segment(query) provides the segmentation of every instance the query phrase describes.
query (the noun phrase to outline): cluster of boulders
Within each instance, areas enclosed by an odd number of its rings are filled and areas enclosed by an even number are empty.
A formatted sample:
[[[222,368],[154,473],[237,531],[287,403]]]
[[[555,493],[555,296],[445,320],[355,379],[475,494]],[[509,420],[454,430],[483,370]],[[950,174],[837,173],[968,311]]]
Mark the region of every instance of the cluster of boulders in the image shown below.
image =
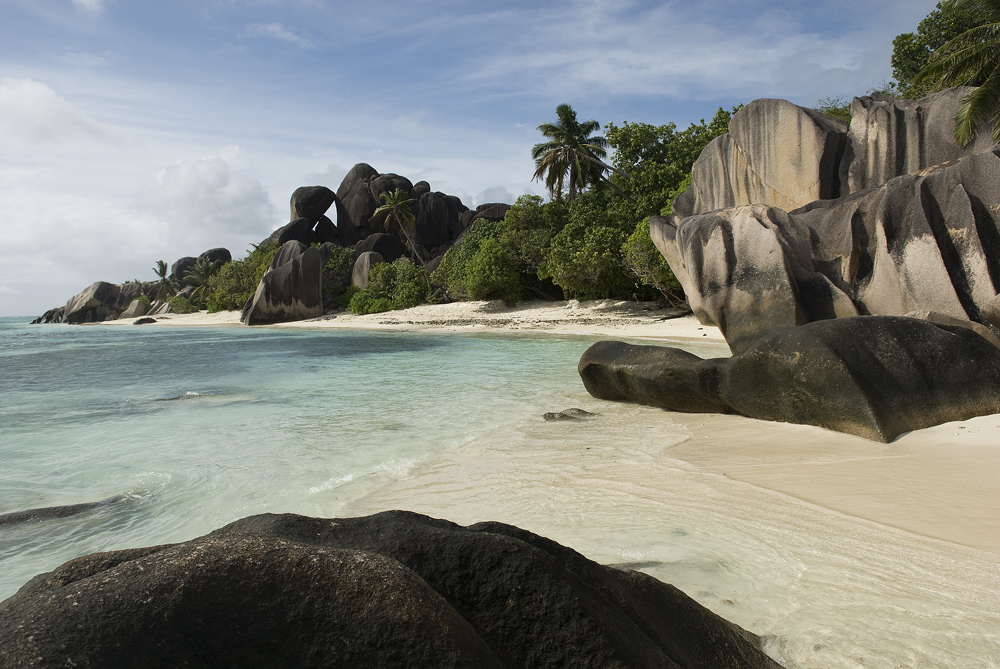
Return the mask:
[[[328,519],[266,514],[244,518],[203,537],[182,543],[83,556],[36,577],[0,605],[0,665],[14,667],[132,667],[136,666],[235,667],[660,667],[774,669],[780,666],[761,651],[759,638],[706,609],[674,587],[642,573],[600,566],[565,546],[509,525],[489,521],[466,527],[407,512],[393,511],[362,518]]]
[[[414,184],[405,177],[394,174],[381,174],[368,164],[359,163],[347,174],[336,193],[324,186],[303,186],[291,195],[289,223],[275,230],[264,242],[279,244],[281,248],[261,281],[255,294],[242,310],[241,321],[250,325],[307,319],[321,316],[329,305],[324,304],[321,287],[323,268],[335,246],[350,248],[354,255],[353,271],[344,280],[362,288],[366,287],[372,266],[408,256],[417,262],[430,258],[424,267],[428,273],[436,268],[444,254],[477,219],[502,220],[509,208],[508,204],[494,203],[481,205],[474,210],[466,208],[458,197],[432,191],[426,180]],[[413,249],[383,227],[384,217],[375,216],[375,210],[383,204],[381,196],[398,190],[408,194],[414,219]],[[326,214],[335,205],[336,224]]]
[[[66,323],[75,324],[92,323],[110,320],[135,318],[170,313],[171,309],[168,301],[156,298],[160,294],[161,282],[129,282],[121,285],[99,280],[68,300],[65,305],[48,310],[31,323]],[[232,258],[230,251],[224,248],[213,248],[196,257],[182,257],[172,265],[168,278],[171,284],[180,288],[175,294],[189,298],[197,288],[193,285],[189,285],[186,280],[187,273],[199,262],[204,260],[222,263],[229,262]]]
[[[476,220],[502,221],[511,205],[491,202],[470,210],[455,196],[433,191],[425,180],[413,184],[408,178],[394,174],[381,174],[365,162],[357,164],[348,172],[336,193],[324,186],[302,186],[291,195],[289,222],[261,241],[281,247],[251,300],[244,306],[241,321],[248,324],[263,324],[320,317],[329,306],[322,301],[322,273],[333,247],[350,248],[354,256],[353,271],[341,279],[362,288],[366,287],[372,266],[406,257],[430,259],[424,267],[428,273],[435,269],[446,252]],[[91,285],[64,305],[48,311],[33,323],[89,323],[170,313],[169,303],[155,300],[159,287],[159,282],[116,284],[101,281]],[[383,203],[379,196],[401,189],[413,201],[410,207],[415,219],[413,240],[418,248],[411,251],[403,240],[385,230],[375,212]],[[171,267],[170,279],[182,288],[178,294],[188,298],[196,287],[184,285],[184,276],[201,260],[228,262],[233,258],[227,248],[212,249],[196,257],[181,257]],[[336,223],[326,215],[334,207]]]
[[[708,145],[694,165],[692,185],[673,202],[674,215],[649,220],[652,239],[681,283],[693,311],[704,324],[718,325],[736,357],[730,362],[656,361],[633,351],[626,359],[599,349],[580,366],[591,392],[685,410],[731,410],[757,417],[821,425],[886,441],[909,429],[1000,411],[995,383],[1000,305],[1000,152],[986,126],[975,142],[963,147],[953,139],[954,117],[967,90],[959,87],[914,102],[877,94],[853,100],[851,125],[782,100],[756,100],[733,116],[728,132]],[[660,365],[663,379],[687,389],[693,409],[642,382],[627,393],[604,382],[629,373],[628,365]],[[736,386],[740,396],[754,395],[753,402],[733,401]],[[874,316],[906,317],[889,325]],[[837,337],[851,337],[849,345],[834,345]],[[836,319],[852,319],[849,328]]]

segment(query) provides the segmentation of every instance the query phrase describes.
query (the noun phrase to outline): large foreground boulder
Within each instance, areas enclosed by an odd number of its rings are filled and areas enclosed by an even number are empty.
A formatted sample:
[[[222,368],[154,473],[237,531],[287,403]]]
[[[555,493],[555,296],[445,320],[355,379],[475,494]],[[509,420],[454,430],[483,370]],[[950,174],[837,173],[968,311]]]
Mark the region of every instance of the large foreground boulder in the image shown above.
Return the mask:
[[[116,308],[120,306],[122,289],[120,285],[98,280],[69,300],[64,307],[63,316],[64,322],[77,324],[102,321],[111,318],[117,318],[118,312]]]
[[[366,517],[333,520],[290,515],[254,515],[190,542],[84,556],[37,577],[0,605],[0,662],[3,666],[372,667],[621,667],[778,668],[760,649],[757,638],[702,607],[681,592],[644,574],[602,567],[567,548],[526,531],[499,523],[481,523],[468,527],[397,510]]]
[[[772,332],[742,353],[729,358],[703,360],[684,351],[603,341],[589,348],[580,359],[579,370],[587,391],[600,399],[628,401],[679,411],[732,411],[753,418],[819,426],[887,443],[905,432],[981,415],[1000,413],[1000,349],[970,329],[903,317],[864,316],[815,322]]]
[[[241,322],[250,325],[266,324],[299,320],[323,316],[322,291],[322,272],[324,260],[320,249],[292,239],[283,245],[264,274],[255,293],[246,304],[241,315]]]

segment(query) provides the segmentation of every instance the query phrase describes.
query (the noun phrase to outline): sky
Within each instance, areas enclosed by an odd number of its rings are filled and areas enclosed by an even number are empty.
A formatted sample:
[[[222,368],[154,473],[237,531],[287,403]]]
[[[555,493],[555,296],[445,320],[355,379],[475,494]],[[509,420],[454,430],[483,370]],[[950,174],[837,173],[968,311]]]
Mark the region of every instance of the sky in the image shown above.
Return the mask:
[[[822,99],[858,96],[891,80],[891,42],[934,9],[935,0],[708,0],[704,1],[560,0],[547,1],[383,0],[377,2],[297,0],[0,0],[0,316],[35,316],[60,305],[95,281],[154,280],[153,265],[224,245],[238,258],[288,220],[288,198],[297,186],[320,184],[335,190],[351,166],[363,162],[460,197],[469,208],[485,202],[510,202],[523,193],[544,194],[542,184],[532,181],[531,147],[543,139],[536,126],[554,121],[556,105],[571,103],[581,120],[686,125],[755,98],[783,98],[807,107]]]

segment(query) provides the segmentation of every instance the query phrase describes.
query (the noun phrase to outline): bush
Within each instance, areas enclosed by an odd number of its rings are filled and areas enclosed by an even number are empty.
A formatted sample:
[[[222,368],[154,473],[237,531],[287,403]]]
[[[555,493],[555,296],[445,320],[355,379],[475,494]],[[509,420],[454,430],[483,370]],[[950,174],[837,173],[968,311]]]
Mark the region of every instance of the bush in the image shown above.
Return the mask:
[[[226,310],[241,310],[247,301],[255,292],[262,276],[267,270],[279,248],[275,243],[264,243],[253,248],[244,259],[227,262],[210,280],[209,285],[213,292],[208,299],[207,305],[210,312]]]
[[[594,224],[584,218],[574,218],[554,239],[539,274],[550,279],[562,289],[566,297],[588,300],[607,298],[628,299],[634,297],[638,286],[626,271],[620,251],[628,236],[620,229],[609,225]]]
[[[334,246],[330,252],[330,256],[322,271],[322,290],[323,302],[325,307],[337,306],[339,297],[343,295],[350,284],[354,261],[354,253],[352,249]]]
[[[622,253],[628,271],[644,285],[653,288],[674,305],[683,299],[683,292],[679,283],[660,252],[654,245],[650,233],[648,218],[636,225],[635,230],[622,246]]]
[[[199,312],[198,306],[182,296],[175,296],[169,299],[168,303],[172,312],[178,314],[184,314]]]
[[[521,297],[520,276],[509,253],[495,238],[485,238],[469,262],[465,287],[471,300],[499,298],[509,305],[515,304]]]
[[[349,308],[352,313],[359,315],[413,307],[426,302],[428,297],[428,284],[424,269],[406,258],[401,258],[392,263],[379,263],[372,268],[368,285],[364,290],[358,292],[350,299]]]

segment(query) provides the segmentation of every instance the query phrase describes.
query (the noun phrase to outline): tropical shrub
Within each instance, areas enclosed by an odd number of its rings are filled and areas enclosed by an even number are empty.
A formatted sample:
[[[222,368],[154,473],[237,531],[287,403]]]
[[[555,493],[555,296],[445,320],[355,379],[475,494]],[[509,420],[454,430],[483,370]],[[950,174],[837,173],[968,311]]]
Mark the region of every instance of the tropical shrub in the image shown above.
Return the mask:
[[[338,298],[345,293],[346,289],[350,284],[354,260],[354,250],[335,246],[330,251],[330,256],[323,268],[322,275],[322,292],[324,305],[346,307],[346,304],[338,305]]]
[[[262,276],[270,265],[279,248],[275,243],[263,243],[252,248],[244,259],[227,262],[212,278],[209,285],[214,289],[207,302],[208,310],[214,312],[225,310],[241,310],[247,301],[255,292]]]
[[[637,224],[634,231],[622,246],[622,253],[627,270],[642,284],[656,290],[673,305],[683,300],[683,292],[679,283],[660,252],[653,244],[650,233],[648,217]]]
[[[426,302],[428,297],[428,284],[424,269],[406,258],[401,258],[391,263],[380,263],[372,267],[368,285],[365,289],[354,294],[349,303],[349,308],[352,313],[359,315],[413,307]]]
[[[199,311],[199,306],[186,298],[178,295],[170,298],[168,302],[173,313],[180,314],[184,314],[193,313]]]

